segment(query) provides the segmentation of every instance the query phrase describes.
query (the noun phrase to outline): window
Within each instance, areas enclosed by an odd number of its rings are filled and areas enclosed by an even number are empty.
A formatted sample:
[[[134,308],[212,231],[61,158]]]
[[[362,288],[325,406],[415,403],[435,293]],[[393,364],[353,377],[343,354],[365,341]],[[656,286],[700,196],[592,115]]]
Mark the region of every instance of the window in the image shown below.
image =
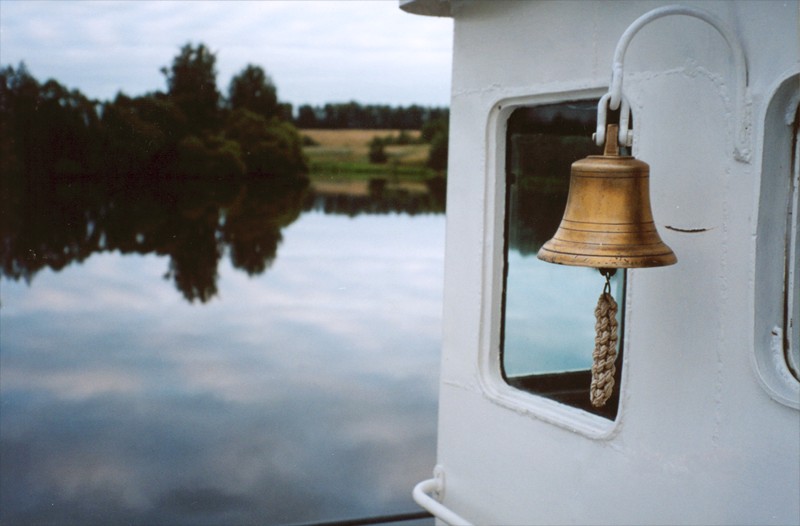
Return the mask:
[[[568,191],[571,164],[582,157],[603,153],[590,138],[596,124],[597,99],[518,108],[510,116],[507,127],[506,170],[505,258],[501,342],[501,366],[504,379],[511,386],[613,419],[617,414],[621,365],[622,317],[625,280],[625,271],[618,271],[612,280],[612,292],[619,305],[618,313],[619,337],[614,396],[601,408],[594,408],[589,401],[595,320],[594,310],[605,280],[596,269],[549,264],[536,258],[537,251],[555,232],[563,215]]]
[[[782,82],[771,98],[765,117],[756,252],[755,297],[756,301],[755,336],[755,363],[759,378],[767,391],[775,400],[795,408],[800,408],[800,230],[797,223],[800,212],[800,136],[800,95],[797,90],[800,75],[794,75]]]
[[[798,128],[800,124],[800,103],[795,109],[791,138],[792,143],[789,181],[789,203],[787,209],[787,236],[785,251],[786,255],[785,274],[785,289],[784,326],[786,330],[784,345],[787,363],[795,379],[800,379],[800,245],[800,228],[797,221],[800,216],[800,154],[800,146]]]

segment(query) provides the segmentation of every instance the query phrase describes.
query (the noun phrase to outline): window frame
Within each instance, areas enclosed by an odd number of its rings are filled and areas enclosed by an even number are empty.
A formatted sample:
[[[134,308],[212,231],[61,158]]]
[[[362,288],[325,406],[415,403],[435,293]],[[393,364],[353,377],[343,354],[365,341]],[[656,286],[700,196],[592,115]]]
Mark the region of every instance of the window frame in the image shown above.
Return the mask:
[[[754,293],[755,309],[753,367],[762,388],[778,403],[800,410],[800,380],[790,363],[795,359],[788,354],[798,352],[786,326],[792,315],[786,311],[791,307],[797,312],[800,290],[798,246],[800,242],[796,216],[793,224],[790,218],[794,207],[796,212],[799,189],[792,189],[792,179],[797,177],[799,159],[797,159],[800,97],[797,85],[800,80],[800,70],[785,75],[767,92],[766,103],[761,118],[761,157],[755,166],[760,176],[754,206],[757,218],[755,246]],[[785,199],[785,206],[775,206]],[[790,251],[794,241],[794,254]],[[773,257],[780,253],[785,257]],[[796,326],[800,320],[793,320]]]
[[[512,269],[509,257],[516,228],[522,225],[512,224],[514,216],[519,217],[521,213],[511,214],[512,206],[519,211],[518,203],[514,198],[515,193],[524,192],[519,186],[514,192],[512,185],[519,183],[515,174],[512,131],[508,125],[520,111],[536,113],[536,108],[546,112],[555,106],[573,103],[589,103],[590,110],[594,116],[599,98],[568,100],[556,103],[517,106],[508,117],[506,129],[506,164],[504,172],[505,183],[503,269],[500,347],[500,361],[501,373],[506,383],[517,389],[553,400],[613,420],[617,417],[619,402],[619,385],[623,367],[624,351],[624,339],[618,338],[614,393],[606,404],[598,408],[590,404],[591,360],[588,368],[546,371],[532,374],[510,375],[507,369],[506,351],[508,346],[510,354],[516,355],[520,350],[516,347],[510,347],[506,338],[511,327],[507,316],[509,303],[509,275]],[[624,306],[626,270],[620,268],[614,281],[621,279],[614,292],[619,306],[618,316],[620,333],[624,332],[625,323]],[[591,357],[592,339],[586,342],[586,357]],[[603,278],[597,273],[597,292],[602,288]],[[594,155],[602,155],[602,148],[592,146],[595,151],[587,153]],[[555,137],[560,134],[540,130],[541,134]],[[556,226],[561,219],[563,211],[556,217],[552,217]],[[536,352],[542,349],[530,347],[525,352]],[[526,120],[526,114],[520,114],[517,122]],[[593,303],[587,309],[587,318],[594,307]],[[537,269],[547,264],[533,262]],[[587,132],[586,141],[591,145],[591,139]],[[568,166],[563,166],[565,175],[568,170]],[[530,125],[516,124],[524,128]],[[593,121],[592,130],[597,125]],[[576,137],[572,132],[568,137]],[[532,289],[528,294],[536,294]],[[580,328],[587,329],[594,325]]]
[[[491,403],[508,409],[516,414],[551,424],[594,440],[608,440],[613,438],[621,427],[624,417],[626,379],[628,372],[627,359],[623,357],[623,367],[619,386],[620,402],[616,419],[612,420],[508,385],[503,377],[500,359],[501,316],[503,284],[504,254],[506,141],[507,121],[513,111],[521,107],[600,98],[607,90],[607,85],[530,94],[511,95],[487,101],[486,111],[484,183],[485,206],[483,212],[483,252],[481,279],[482,298],[477,373],[480,390]],[[626,341],[630,328],[625,326],[618,336]]]

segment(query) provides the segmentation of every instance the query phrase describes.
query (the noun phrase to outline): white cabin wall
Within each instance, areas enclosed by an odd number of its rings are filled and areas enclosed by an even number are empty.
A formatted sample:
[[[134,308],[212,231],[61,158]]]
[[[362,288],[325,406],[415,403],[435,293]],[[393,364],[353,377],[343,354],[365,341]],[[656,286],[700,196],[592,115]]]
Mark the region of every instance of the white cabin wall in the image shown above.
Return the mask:
[[[445,504],[476,524],[635,523],[800,523],[797,467],[800,463],[800,417],[797,410],[774,401],[762,388],[753,369],[755,248],[762,128],[757,118],[752,130],[754,154],[751,164],[737,162],[731,154],[736,130],[734,74],[728,48],[716,31],[699,21],[678,15],[654,22],[633,39],[626,62],[625,89],[636,119],[634,154],[651,165],[651,197],[658,230],[679,257],[676,266],[630,271],[628,281],[625,365],[620,413],[616,424],[525,394],[509,402],[497,396],[497,336],[499,320],[498,276],[502,266],[502,185],[498,184],[508,104],[556,99],[563,93],[604,93],[608,82],[613,51],[619,36],[634,19],[663,2],[513,2],[453,2],[454,41],[447,224],[444,329],[438,460],[446,472]],[[762,116],[769,88],[798,64],[798,2],[684,2],[711,11],[738,31],[749,61],[754,117]]]

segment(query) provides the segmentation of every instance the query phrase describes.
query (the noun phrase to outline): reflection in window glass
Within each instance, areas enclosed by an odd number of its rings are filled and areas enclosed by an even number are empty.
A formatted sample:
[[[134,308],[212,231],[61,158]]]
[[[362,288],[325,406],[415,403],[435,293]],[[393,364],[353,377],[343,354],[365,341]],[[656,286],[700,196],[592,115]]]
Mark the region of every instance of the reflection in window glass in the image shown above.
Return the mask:
[[[536,258],[539,247],[555,233],[564,212],[568,192],[571,163],[588,155],[597,155],[602,152],[590,139],[595,126],[597,101],[592,99],[516,109],[508,121],[506,174],[505,277],[501,346],[503,374],[510,385],[614,419],[618,403],[618,388],[604,408],[592,408],[589,398],[595,320],[594,311],[605,280],[596,269],[550,264]],[[620,306],[617,316],[621,316],[624,293],[624,271],[619,271],[612,280],[612,292]],[[621,368],[621,348],[617,348],[617,387]],[[622,335],[622,318],[617,321]]]
[[[787,256],[785,273],[786,277],[785,292],[784,324],[786,335],[784,345],[786,349],[787,362],[792,373],[796,379],[800,379],[800,230],[798,218],[800,214],[800,139],[798,129],[800,125],[800,104],[795,109],[794,127],[793,131],[792,142],[790,185],[790,202],[788,214],[786,252]]]

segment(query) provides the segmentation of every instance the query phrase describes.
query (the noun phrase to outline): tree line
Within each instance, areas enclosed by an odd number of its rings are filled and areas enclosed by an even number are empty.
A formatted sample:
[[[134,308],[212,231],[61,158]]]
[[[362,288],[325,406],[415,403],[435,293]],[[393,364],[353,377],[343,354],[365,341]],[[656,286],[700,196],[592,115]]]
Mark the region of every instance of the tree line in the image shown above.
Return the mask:
[[[450,111],[444,107],[426,107],[415,105],[394,107],[387,105],[362,105],[354,101],[345,103],[331,103],[316,106],[306,105],[299,106],[294,122],[297,127],[308,129],[384,129],[421,130],[428,122],[447,120]]]
[[[216,56],[204,45],[186,44],[168,67],[162,68],[168,89],[131,97],[121,92],[111,101],[99,102],[88,98],[78,90],[71,90],[52,79],[40,84],[21,63],[16,69],[8,65],[0,71],[0,143],[3,174],[24,174],[30,177],[137,178],[151,179],[201,177],[227,178],[241,176],[294,176],[307,170],[300,135],[278,100],[275,85],[261,67],[249,64],[231,80],[226,98],[216,85]]]
[[[225,96],[217,86],[216,56],[203,44],[186,43],[169,66],[161,67],[167,90],[151,92],[141,96],[129,96],[120,91],[112,101],[96,101],[51,79],[40,83],[22,63],[17,68],[6,66],[0,70],[0,169],[4,174],[51,177],[143,178],[148,179],[203,177],[227,178],[243,176],[296,176],[308,171],[298,127],[422,129],[428,123],[446,121],[447,110],[443,108],[364,106],[354,102],[317,107],[301,106],[295,118],[291,105],[278,101],[276,85],[262,67],[250,64],[232,78]]]

